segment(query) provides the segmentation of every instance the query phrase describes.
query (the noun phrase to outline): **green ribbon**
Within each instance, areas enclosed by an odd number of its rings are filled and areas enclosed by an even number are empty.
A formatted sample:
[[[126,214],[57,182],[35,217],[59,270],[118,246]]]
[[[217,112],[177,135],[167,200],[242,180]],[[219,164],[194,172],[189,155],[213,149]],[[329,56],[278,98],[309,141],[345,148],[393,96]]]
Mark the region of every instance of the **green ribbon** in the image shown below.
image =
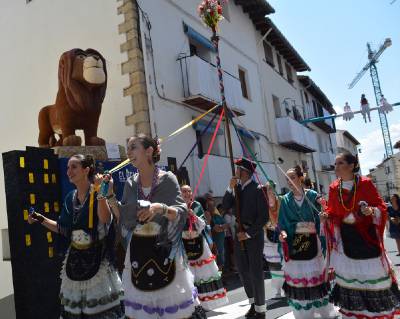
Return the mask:
[[[200,280],[195,282],[195,285],[198,286],[202,284],[205,284],[210,283],[214,281],[220,280],[221,279],[221,275],[219,272],[218,275],[211,277],[205,280],[203,279]]]
[[[315,308],[320,308],[326,306],[329,302],[329,298],[325,298],[321,301],[322,300],[316,300],[306,304],[307,305],[302,305],[299,303],[295,302],[291,299],[288,299],[288,303],[290,306],[298,311],[301,310],[309,310],[314,307]]]
[[[347,283],[351,284],[356,282],[360,284],[377,284],[384,281],[388,280],[391,277],[387,276],[376,279],[371,279],[363,281],[356,279],[348,279],[341,276],[337,274],[334,275]]]
[[[248,144],[245,140],[246,139],[241,139],[241,138],[238,132],[239,132],[237,127],[233,120],[231,121],[237,133],[239,140],[241,140],[245,146],[252,159],[252,160],[256,162],[258,166],[261,170],[264,176],[270,185],[274,190],[275,192],[274,184],[275,184],[269,177],[263,168],[261,164],[258,160],[253,152],[250,148]]]

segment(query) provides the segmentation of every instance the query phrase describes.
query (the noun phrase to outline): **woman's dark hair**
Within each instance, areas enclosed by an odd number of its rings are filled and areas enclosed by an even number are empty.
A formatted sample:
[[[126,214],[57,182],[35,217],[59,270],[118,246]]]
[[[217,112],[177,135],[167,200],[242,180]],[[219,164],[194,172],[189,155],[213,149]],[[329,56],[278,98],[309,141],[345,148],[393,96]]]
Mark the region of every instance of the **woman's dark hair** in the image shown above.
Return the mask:
[[[354,164],[353,174],[359,172],[360,168],[358,157],[358,155],[354,155],[349,152],[342,152],[337,155],[337,157],[341,157],[347,164]]]
[[[201,205],[204,211],[205,209],[206,211],[207,205],[207,204],[206,200],[204,196],[199,196],[195,198],[195,201],[198,201]]]
[[[304,177],[304,173],[302,169],[299,165],[297,165],[294,167],[289,169],[288,172],[294,172],[299,178]]]
[[[139,134],[137,135],[132,137],[132,139],[139,140],[142,145],[143,145],[144,149],[148,149],[149,147],[153,147],[153,152],[152,157],[153,163],[155,163],[159,162],[160,158],[161,151],[160,146],[160,142],[158,138],[153,138],[148,136],[144,134]]]
[[[400,196],[398,194],[394,194],[392,195],[391,196],[391,197],[395,197],[396,199],[397,204],[400,209]]]
[[[76,158],[80,163],[83,169],[89,167],[88,179],[92,182],[95,174],[95,161],[92,155],[74,154],[76,155],[71,156],[71,158]]]
[[[304,186],[310,188],[308,189],[313,189],[313,184],[310,178],[308,177],[307,176],[304,180]]]

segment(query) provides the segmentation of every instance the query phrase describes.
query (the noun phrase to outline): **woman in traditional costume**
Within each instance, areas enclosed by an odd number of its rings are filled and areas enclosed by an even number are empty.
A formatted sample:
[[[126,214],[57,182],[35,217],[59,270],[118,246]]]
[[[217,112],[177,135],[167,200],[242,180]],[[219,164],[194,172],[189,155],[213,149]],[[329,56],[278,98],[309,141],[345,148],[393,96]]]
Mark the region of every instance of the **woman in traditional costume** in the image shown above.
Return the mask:
[[[332,294],[333,301],[340,308],[343,318],[372,319],[392,319],[399,304],[397,284],[383,245],[383,235],[387,218],[387,208],[371,180],[358,174],[359,168],[357,157],[349,153],[341,153],[336,157],[335,170],[338,179],[330,185],[327,212],[328,233],[330,242],[334,243],[331,256],[331,265],[335,271],[335,284]]]
[[[275,185],[271,186],[268,182],[265,187],[267,192],[269,204],[269,220],[264,227],[265,232],[264,237],[264,257],[268,265],[270,271],[271,277],[271,283],[275,293],[275,298],[279,298],[282,297],[282,287],[284,282],[284,278],[282,268],[282,258],[279,252],[278,245],[279,240],[278,239],[279,234],[278,221],[279,212],[280,204],[280,199],[274,192]]]
[[[329,301],[329,284],[327,280],[325,259],[323,253],[325,247],[323,238],[320,235],[320,220],[319,218],[320,206],[317,201],[318,195],[314,190],[304,190],[303,183],[304,176],[301,167],[296,167],[287,171],[288,181],[291,191],[282,197],[279,213],[278,223],[280,230],[280,239],[284,256],[283,268],[285,281],[283,289],[296,319],[307,319],[314,318],[314,313],[319,313],[322,318],[334,318],[336,315],[333,306]]]
[[[224,288],[219,270],[215,260],[217,258],[212,254],[207,241],[207,235],[205,231],[206,222],[200,217],[196,213],[201,207],[200,203],[193,201],[191,186],[185,185],[181,187],[183,198],[189,208],[188,218],[182,236],[186,254],[188,259],[189,268],[194,276],[194,282],[199,294],[199,299],[203,308],[207,310],[215,309],[227,303],[228,301],[225,288]]]
[[[361,105],[361,112],[363,116],[365,123],[367,123],[367,119],[366,117],[368,116],[369,123],[370,121],[371,123],[370,108],[368,101],[365,96],[365,94],[362,94],[360,103]]]
[[[176,177],[173,173],[160,170],[156,165],[160,158],[160,150],[158,140],[143,135],[139,135],[128,140],[127,154],[131,163],[138,169],[138,173],[127,179],[125,186],[121,203],[111,202],[112,207],[119,215],[122,235],[126,238],[128,243],[124,269],[122,277],[125,303],[125,313],[129,318],[142,319],[161,319],[205,318],[204,310],[199,306],[198,292],[194,285],[193,276],[183,261],[182,233],[187,219],[187,207],[182,198],[180,188]]]
[[[28,223],[39,222],[50,230],[64,236],[69,246],[61,272],[61,288],[60,292],[61,306],[61,319],[68,319],[112,319],[125,318],[123,308],[121,304],[122,296],[122,284],[117,272],[110,263],[113,247],[113,238],[112,214],[105,198],[97,193],[95,185],[91,182],[94,176],[94,161],[92,157],[78,154],[71,157],[68,162],[67,174],[70,181],[77,188],[66,195],[59,221],[53,221],[36,212],[32,212],[28,218]]]

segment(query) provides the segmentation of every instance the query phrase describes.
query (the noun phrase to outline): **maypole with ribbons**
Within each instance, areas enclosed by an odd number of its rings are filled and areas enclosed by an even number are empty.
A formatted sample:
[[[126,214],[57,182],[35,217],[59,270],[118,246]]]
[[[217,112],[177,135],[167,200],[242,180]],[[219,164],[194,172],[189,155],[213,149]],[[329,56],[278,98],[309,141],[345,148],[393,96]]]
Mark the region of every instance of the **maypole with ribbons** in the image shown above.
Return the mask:
[[[233,152],[231,135],[230,130],[230,112],[228,109],[226,102],[223,73],[219,51],[219,37],[217,33],[219,23],[223,18],[222,2],[226,4],[227,0],[203,0],[198,7],[198,13],[203,21],[212,31],[212,35],[211,40],[215,48],[216,56],[216,67],[218,75],[221,99],[221,103],[224,111],[226,133],[227,137],[229,154],[232,174],[232,177],[235,177],[235,167],[233,157]],[[236,207],[236,218],[240,232],[244,231],[240,218],[240,205],[237,186],[234,190],[236,197],[235,195]],[[241,248],[244,249],[243,243],[241,243]]]

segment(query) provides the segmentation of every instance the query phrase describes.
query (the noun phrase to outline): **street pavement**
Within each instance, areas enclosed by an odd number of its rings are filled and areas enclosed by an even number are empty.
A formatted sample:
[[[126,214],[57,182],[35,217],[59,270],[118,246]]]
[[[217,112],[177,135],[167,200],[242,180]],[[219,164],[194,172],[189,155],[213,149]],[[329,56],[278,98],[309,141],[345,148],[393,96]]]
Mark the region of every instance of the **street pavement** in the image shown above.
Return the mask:
[[[243,319],[245,314],[250,307],[243,288],[240,282],[239,278],[236,274],[229,276],[225,279],[226,283],[225,287],[227,288],[228,292],[229,304],[213,311],[207,313],[208,318],[217,319]],[[284,319],[295,319],[288,306],[285,298],[273,298],[273,293],[271,287],[271,280],[267,271],[265,274],[265,286],[267,310],[267,319],[273,319],[277,318]],[[395,255],[398,253],[395,241],[388,237],[385,241],[385,245],[390,259],[395,267],[399,279],[400,267],[400,257]]]

